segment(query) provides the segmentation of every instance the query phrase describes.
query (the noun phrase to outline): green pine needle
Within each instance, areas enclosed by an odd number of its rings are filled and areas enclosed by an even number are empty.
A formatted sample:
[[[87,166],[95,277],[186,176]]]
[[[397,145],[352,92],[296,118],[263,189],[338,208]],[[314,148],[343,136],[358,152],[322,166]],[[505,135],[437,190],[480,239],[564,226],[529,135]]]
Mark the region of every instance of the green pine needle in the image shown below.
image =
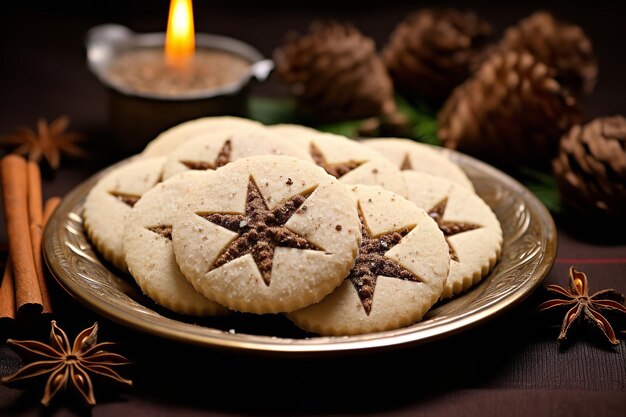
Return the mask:
[[[300,123],[297,110],[297,104],[295,100],[290,98],[274,98],[253,96],[248,101],[248,107],[249,117],[262,123],[268,125],[283,123]]]
[[[309,125],[308,121],[304,120],[298,112],[296,100],[289,98],[273,98],[256,96],[250,98],[248,104],[250,118],[269,125],[280,123],[296,123]],[[430,144],[437,145],[441,144],[436,135],[437,131],[437,121],[434,112],[425,105],[420,103],[413,105],[401,97],[396,95],[396,103],[398,111],[406,117],[409,122],[411,129],[410,139]],[[312,125],[319,130],[349,137],[359,137],[359,129],[365,120],[351,120],[325,124]]]
[[[563,209],[556,180],[552,174],[548,172],[527,166],[522,166],[517,169],[516,175],[517,179],[525,185],[551,212],[557,214],[562,213]]]

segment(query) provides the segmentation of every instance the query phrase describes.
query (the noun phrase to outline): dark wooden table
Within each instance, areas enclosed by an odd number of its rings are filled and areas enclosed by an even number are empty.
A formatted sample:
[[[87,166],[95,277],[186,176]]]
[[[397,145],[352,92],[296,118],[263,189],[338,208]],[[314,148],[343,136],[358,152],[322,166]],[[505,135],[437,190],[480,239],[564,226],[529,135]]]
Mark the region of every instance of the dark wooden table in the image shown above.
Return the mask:
[[[99,405],[90,412],[95,416],[176,415],[336,415],[373,414],[389,416],[439,415],[512,415],[623,416],[626,409],[626,350],[623,344],[611,350],[583,336],[566,351],[558,351],[556,340],[558,329],[533,312],[542,295],[537,293],[513,310],[473,330],[428,345],[366,355],[297,359],[215,351],[180,345],[126,329],[92,313],[58,289],[58,321],[72,334],[98,320],[102,339],[119,342],[119,350],[136,362],[126,373],[134,379],[135,387],[128,391],[107,390],[98,392]],[[34,125],[38,117],[54,118],[62,114],[71,115],[73,128],[87,135],[92,157],[82,162],[65,164],[57,174],[44,179],[45,195],[63,195],[90,174],[124,156],[108,146],[106,93],[86,69],[82,36],[92,26],[109,21],[127,25],[138,32],[164,31],[168,2],[114,0],[101,3],[73,1],[23,2],[0,11],[0,134],[8,133],[17,125]],[[412,9],[423,4],[388,1],[366,5],[356,2],[318,2],[302,6],[293,2],[228,2],[196,2],[196,26],[199,31],[222,33],[250,42],[268,56],[289,29],[304,29],[312,19],[320,17],[352,21],[382,44],[395,24]],[[626,113],[626,61],[623,50],[626,33],[624,6],[603,2],[560,5],[554,2],[491,5],[480,1],[450,3],[474,9],[500,29],[541,7],[553,10],[558,16],[583,26],[593,41],[600,63],[600,78],[595,92],[587,101],[588,117]],[[580,232],[580,226],[558,220],[559,238],[558,258],[545,282],[565,284],[570,264],[588,272],[592,291],[612,287],[626,293],[626,239],[602,239],[613,231],[600,231],[593,238]],[[25,393],[0,386],[0,415],[15,416],[84,414],[84,409],[58,405],[42,413],[36,393]],[[3,343],[0,347],[0,375],[15,371],[21,362]],[[45,338],[48,329],[35,326],[13,332],[13,336],[38,334]],[[275,94],[279,89],[275,80],[257,88],[254,94]],[[6,241],[3,223],[0,227],[0,242]]]

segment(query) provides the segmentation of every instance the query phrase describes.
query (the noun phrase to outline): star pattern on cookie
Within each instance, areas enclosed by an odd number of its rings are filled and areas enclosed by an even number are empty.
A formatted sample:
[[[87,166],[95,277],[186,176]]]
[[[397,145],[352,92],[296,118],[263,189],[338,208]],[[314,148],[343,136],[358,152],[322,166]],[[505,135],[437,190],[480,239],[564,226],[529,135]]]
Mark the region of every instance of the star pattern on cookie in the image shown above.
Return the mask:
[[[114,191],[109,191],[110,196],[111,195],[132,208],[137,202],[141,197],[141,196],[133,194],[126,193]]]
[[[213,269],[219,267],[245,255],[250,254],[253,258],[260,273],[266,285],[270,285],[275,247],[284,247],[300,249],[324,250],[309,242],[305,237],[301,236],[284,226],[291,217],[303,204],[314,189],[302,194],[298,194],[273,209],[269,209],[260,191],[252,178],[249,179],[247,191],[245,214],[214,213],[208,214],[196,213],[206,220],[239,234],[235,239],[228,244],[214,262]]]
[[[218,154],[216,158],[213,162],[199,161],[188,160],[184,160],[178,161],[190,169],[197,170],[207,170],[211,169],[213,170],[221,167],[231,162],[232,146],[230,139],[225,141]]]
[[[159,225],[161,226],[156,226],[147,228],[147,231],[148,230],[161,236],[162,237],[171,241],[172,239],[172,226],[170,225]]]
[[[421,282],[421,279],[395,261],[385,256],[387,252],[401,241],[415,226],[409,227],[377,236],[373,236],[368,229],[360,205],[358,205],[358,212],[361,225],[362,242],[355,263],[348,276],[356,290],[367,315],[371,312],[376,284],[378,276],[382,276],[417,282]]]
[[[109,191],[109,194],[116,198],[130,207],[133,208],[136,203],[138,202],[141,197],[141,195],[112,190],[113,191]],[[163,181],[163,171],[159,176],[152,186],[147,189],[149,189],[154,187]]]
[[[448,198],[446,197],[428,211],[429,216],[434,219],[440,229],[443,233],[449,249],[450,258],[459,263],[459,259],[453,247],[449,242],[448,237],[461,233],[481,228],[482,226],[470,223],[456,222],[447,221],[443,220],[444,215],[447,207]]]
[[[412,170],[413,168],[412,164],[410,160],[409,154],[407,153],[404,158],[401,165],[400,170],[403,171],[408,170]]]
[[[319,148],[312,142],[310,145],[310,154],[312,158],[317,165],[321,167],[329,174],[333,176],[338,179],[342,177],[351,171],[363,164],[363,162],[359,162],[351,160],[343,163],[336,164],[332,164],[328,163],[326,159],[323,155]]]

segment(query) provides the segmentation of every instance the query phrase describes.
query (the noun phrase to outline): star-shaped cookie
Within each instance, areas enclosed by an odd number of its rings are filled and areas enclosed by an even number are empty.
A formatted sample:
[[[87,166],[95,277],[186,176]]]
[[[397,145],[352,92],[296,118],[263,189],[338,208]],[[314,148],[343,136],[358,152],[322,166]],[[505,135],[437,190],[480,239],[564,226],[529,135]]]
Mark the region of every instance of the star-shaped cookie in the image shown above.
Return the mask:
[[[366,314],[370,315],[378,276],[382,276],[420,282],[421,280],[413,273],[394,260],[384,255],[395,246],[413,229],[414,224],[399,230],[391,231],[381,235],[374,236],[368,228],[361,207],[359,203],[358,209],[361,226],[362,241],[356,261],[348,277],[356,289]]]
[[[208,298],[237,311],[261,314],[287,312],[318,302],[343,282],[354,262],[360,241],[358,214],[347,190],[334,178],[311,163],[284,156],[257,156],[237,160],[215,171],[202,171],[207,179],[190,187],[185,210],[172,220],[172,241],[177,262],[186,279],[200,292]]]
[[[230,116],[218,116],[214,117],[206,117],[188,121],[175,126],[163,132],[148,144],[142,153],[143,156],[154,157],[170,155],[173,151],[185,143],[198,137],[220,131],[224,131],[230,134],[238,132],[249,131],[261,131],[265,129],[263,125],[258,122],[249,119]]]
[[[378,152],[363,145],[359,141],[353,140],[343,136],[319,132],[313,129],[290,125],[278,125],[269,129],[281,135],[287,141],[307,151],[316,164],[345,184],[377,185],[401,195],[406,196],[406,188],[403,182],[400,170],[391,162]]]
[[[197,292],[181,273],[174,256],[172,244],[172,220],[185,204],[185,196],[190,186],[204,177],[208,173],[196,171],[189,171],[169,180],[160,183],[145,193],[129,213],[123,228],[122,236],[124,257],[130,273],[143,292],[158,304],[176,313],[197,316],[211,316],[228,314],[228,310]]]
[[[408,325],[420,320],[426,312],[439,298],[444,288],[449,266],[448,249],[443,235],[432,218],[424,211],[403,197],[379,187],[358,185],[347,187],[352,195],[360,217],[361,244],[356,262],[342,285],[320,302],[289,314],[288,317],[305,330],[323,335],[350,335],[395,329]]]
[[[164,166],[164,178],[166,179],[190,169],[199,170],[214,170],[222,167],[233,161],[243,158],[261,155],[287,155],[312,162],[310,155],[300,148],[279,137],[274,133],[258,129],[254,130],[235,131],[220,130],[203,134],[182,144],[169,155]]]
[[[362,143],[366,146],[378,152],[384,156],[402,171],[408,170],[426,173],[446,178],[467,188],[473,191],[473,185],[467,176],[459,166],[446,156],[447,154],[439,148],[413,141],[408,139],[388,138],[380,138],[376,139],[364,140]]]
[[[477,195],[467,188],[445,178],[414,171],[403,171],[409,193],[409,199],[418,206],[427,210],[445,236],[451,260],[449,275],[441,299],[448,298],[466,291],[490,272],[499,258],[502,246],[502,231],[499,221],[489,206]]]
[[[266,285],[270,285],[275,248],[279,246],[299,249],[322,250],[302,236],[288,229],[285,224],[305,202],[307,198],[315,189],[307,190],[306,194],[298,194],[270,210],[267,205],[252,176],[248,182],[245,214],[212,213],[199,215],[211,222],[239,234],[222,252],[213,264],[213,268],[217,268],[247,254],[251,254]]]
[[[162,177],[162,171],[165,158],[138,158],[112,170],[99,180],[89,193],[84,203],[83,223],[90,240],[106,260],[122,271],[127,269],[122,246],[122,235],[126,218],[141,196],[161,181]]]

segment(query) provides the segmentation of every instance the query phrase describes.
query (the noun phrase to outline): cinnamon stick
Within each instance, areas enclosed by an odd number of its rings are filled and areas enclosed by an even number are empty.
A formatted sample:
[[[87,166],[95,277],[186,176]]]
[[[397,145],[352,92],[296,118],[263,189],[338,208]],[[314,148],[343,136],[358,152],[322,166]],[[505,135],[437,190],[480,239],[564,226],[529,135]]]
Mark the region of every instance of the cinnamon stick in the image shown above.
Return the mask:
[[[61,198],[56,196],[48,198],[44,204],[43,221],[44,231],[52,215],[61,202]],[[49,277],[51,276],[48,274],[46,275]]]
[[[48,287],[44,273],[41,246],[43,230],[43,202],[40,170],[37,163],[30,161],[27,164],[27,180],[28,186],[27,193],[28,211],[31,241],[34,264],[38,280],[42,301],[43,313],[51,313],[52,309]]]
[[[0,163],[0,170],[2,175],[3,199],[7,233],[9,238],[9,251],[11,255],[11,261],[15,287],[15,300],[18,316],[28,316],[34,314],[40,314],[43,309],[40,289],[34,262],[30,235],[27,202],[27,165],[25,159],[16,155],[9,155],[4,157]]]
[[[15,319],[16,314],[15,303],[15,298],[14,281],[10,257],[8,257],[1,284],[0,285],[0,320],[8,319],[11,320]]]
[[[49,219],[60,203],[62,198],[54,196],[49,198],[45,202],[43,218],[44,229],[46,224],[47,224]]]

